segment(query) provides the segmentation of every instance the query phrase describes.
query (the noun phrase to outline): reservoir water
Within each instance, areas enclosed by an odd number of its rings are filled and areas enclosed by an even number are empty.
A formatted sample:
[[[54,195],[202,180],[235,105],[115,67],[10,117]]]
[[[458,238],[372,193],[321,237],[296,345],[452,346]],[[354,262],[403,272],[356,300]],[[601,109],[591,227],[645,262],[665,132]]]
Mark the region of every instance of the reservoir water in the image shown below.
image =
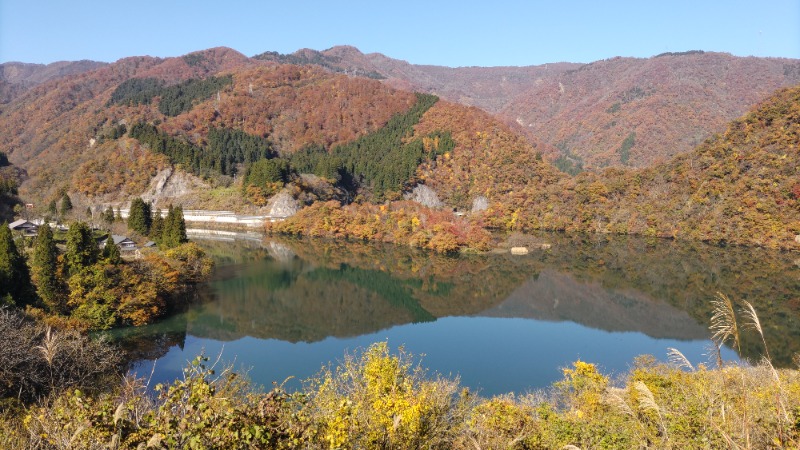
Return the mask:
[[[212,279],[196,291],[193,306],[155,325],[118,332],[123,347],[138,357],[133,370],[157,383],[177,378],[188,361],[201,352],[247,373],[254,382],[269,388],[274,381],[292,389],[327,365],[376,342],[386,341],[393,350],[401,346],[419,358],[428,371],[460,378],[461,384],[486,396],[544,388],[562,377],[560,369],[579,359],[597,364],[606,375],[624,374],[641,354],[666,361],[668,348],[678,348],[693,364],[717,364],[708,329],[714,295],[721,291],[740,304],[743,299],[753,304],[760,318],[774,364],[789,365],[800,345],[800,255],[757,249],[729,248],[642,239],[548,234],[535,237],[551,247],[518,257],[507,253],[450,257],[402,247],[338,241],[246,238],[196,239],[218,262]],[[720,355],[727,361],[758,360],[764,352],[760,338],[750,332],[744,334],[740,353],[724,346]]]

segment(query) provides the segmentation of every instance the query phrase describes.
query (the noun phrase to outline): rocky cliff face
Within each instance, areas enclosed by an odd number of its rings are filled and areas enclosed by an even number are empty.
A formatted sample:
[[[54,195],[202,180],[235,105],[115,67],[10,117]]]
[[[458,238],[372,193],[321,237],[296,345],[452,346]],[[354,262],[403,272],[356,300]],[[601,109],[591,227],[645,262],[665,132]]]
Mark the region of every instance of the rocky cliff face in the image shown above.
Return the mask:
[[[299,203],[288,193],[284,191],[281,191],[270,200],[269,205],[269,215],[277,217],[289,217],[294,215],[300,208]]]
[[[200,179],[194,176],[170,167],[159,172],[152,180],[149,187],[142,196],[143,200],[151,202],[155,208],[166,208],[170,203],[177,204],[184,204],[188,197],[192,197],[197,192],[210,187]]]

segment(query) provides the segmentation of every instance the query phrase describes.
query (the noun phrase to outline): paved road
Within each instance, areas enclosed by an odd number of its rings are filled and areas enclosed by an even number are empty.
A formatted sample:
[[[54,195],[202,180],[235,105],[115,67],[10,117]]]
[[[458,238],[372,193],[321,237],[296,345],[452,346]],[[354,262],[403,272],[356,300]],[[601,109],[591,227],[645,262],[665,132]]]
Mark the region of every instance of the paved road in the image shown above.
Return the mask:
[[[284,220],[286,217],[282,216],[260,215],[238,215],[231,211],[190,210],[183,210],[184,220],[188,223],[201,223],[231,225],[239,225],[256,228],[261,227],[268,221],[272,222]],[[128,217],[129,209],[120,209],[120,215],[124,218]],[[166,217],[167,211],[162,211],[162,215]]]

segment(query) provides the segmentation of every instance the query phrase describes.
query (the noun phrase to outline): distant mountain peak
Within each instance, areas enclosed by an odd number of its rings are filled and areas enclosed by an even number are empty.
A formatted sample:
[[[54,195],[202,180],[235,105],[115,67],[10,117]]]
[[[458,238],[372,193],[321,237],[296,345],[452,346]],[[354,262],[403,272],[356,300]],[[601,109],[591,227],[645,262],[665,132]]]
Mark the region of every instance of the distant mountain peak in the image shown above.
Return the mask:
[[[347,45],[338,45],[325,50],[321,53],[328,55],[343,56],[364,56],[364,53],[357,48],[353,46]]]
[[[336,73],[342,73],[353,76],[360,76],[375,79],[385,79],[386,75],[376,70],[361,51],[352,46],[336,46],[320,52],[316,50],[306,48],[298,50],[290,54],[283,54],[273,51],[269,51],[253,56],[253,59],[270,61],[287,64],[308,65],[316,65]]]

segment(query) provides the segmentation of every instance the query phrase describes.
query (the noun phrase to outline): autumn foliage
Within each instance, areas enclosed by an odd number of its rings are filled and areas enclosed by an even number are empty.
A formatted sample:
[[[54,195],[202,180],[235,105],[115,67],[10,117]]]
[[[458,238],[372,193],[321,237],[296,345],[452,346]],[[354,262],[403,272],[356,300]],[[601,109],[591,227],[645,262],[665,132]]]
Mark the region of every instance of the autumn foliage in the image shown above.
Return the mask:
[[[229,49],[217,48],[176,58],[127,58],[91,71],[54,79],[28,90],[4,106],[0,128],[0,151],[31,176],[18,189],[24,199],[43,206],[67,190],[90,201],[111,202],[143,193],[154,175],[172,165],[201,175],[214,186],[242,194],[231,203],[266,205],[270,194],[301,179],[303,162],[327,154],[343,163],[319,166],[316,175],[330,180],[332,195],[306,195],[301,187],[302,203],[335,198],[345,201],[396,199],[420,182],[435,192],[445,205],[466,212],[477,198],[488,204],[482,224],[500,230],[554,230],[630,234],[795,248],[794,236],[800,233],[797,210],[800,185],[797,181],[796,101],[790,89],[763,103],[760,109],[733,123],[725,134],[706,142],[693,151],[639,172],[614,168],[569,177],[548,164],[559,154],[594,169],[607,165],[649,166],[706,139],[710,129],[722,129],[727,119],[771,90],[800,78],[797,62],[706,53],[667,54],[645,60],[617,58],[577,67],[529,71],[539,77],[526,95],[508,85],[496,87],[498,99],[512,92],[519,97],[503,111],[507,124],[482,111],[441,101],[426,111],[413,129],[394,136],[390,148],[413,148],[406,156],[390,158],[383,147],[373,155],[366,146],[396,119],[414,109],[419,96],[387,87],[394,82],[340,75],[317,66],[319,58],[337,72],[360,57],[355,49],[339,48],[297,59],[313,65],[293,65],[248,58]],[[292,166],[277,177],[240,177],[260,157],[284,157]],[[163,150],[178,142],[192,153],[183,159]],[[160,138],[148,140],[132,131],[143,123]],[[151,92],[145,101],[122,101],[138,89]],[[268,151],[249,152],[244,144],[254,142]],[[378,160],[398,170],[391,173],[377,167]],[[708,110],[723,96],[722,112]],[[382,64],[377,61],[363,73],[371,73]],[[421,245],[448,248],[452,243]],[[448,71],[435,71],[437,80]]]
[[[455,216],[452,211],[434,210],[409,201],[390,202],[381,205],[367,204],[352,204],[344,206],[335,201],[316,203],[302,210],[286,221],[268,224],[267,230],[272,232],[312,236],[379,241],[430,249],[442,253],[451,253],[466,247],[481,250],[487,250],[490,240],[489,233],[478,224],[462,217]]]
[[[542,140],[558,147],[559,152],[547,158],[552,160],[560,154],[570,154],[582,159],[587,168],[598,169],[609,166],[649,167],[691,150],[713,134],[724,131],[727,124],[778,89],[800,83],[800,64],[797,60],[773,58],[741,58],[722,53],[704,52],[686,52],[679,54],[666,54],[650,58],[613,58],[584,65],[576,69],[546,74],[525,91],[508,100],[499,115],[522,125],[522,131],[529,137]],[[621,151],[624,143],[631,133],[636,135],[635,143],[625,152]]]
[[[485,217],[487,224],[498,229],[553,230],[629,234],[786,248],[796,248],[795,235],[800,234],[800,210],[795,192],[800,164],[800,87],[783,90],[757,106],[752,112],[731,123],[725,133],[708,140],[694,151],[652,168],[639,170],[608,169],[601,173],[585,173],[544,186],[527,186],[495,203]]]
[[[477,196],[485,196],[491,201],[498,200],[527,186],[540,186],[551,183],[564,176],[542,160],[541,151],[545,144],[532,144],[510,128],[477,108],[468,108],[440,101],[430,109],[415,128],[415,134],[425,136],[437,130],[444,130],[450,133],[455,143],[455,148],[432,161],[422,164],[417,172],[419,179],[436,191],[446,204],[467,210]]]
[[[417,101],[413,93],[391,90],[377,81],[337,76],[318,68],[287,65],[268,65],[235,72],[233,86],[220,91],[219,102],[215,96],[199,104],[189,112],[164,122],[163,129],[171,134],[184,134],[192,140],[205,138],[209,126],[238,129],[255,136],[269,136],[278,151],[287,154],[309,146],[323,146],[327,148],[353,140],[384,125],[392,115],[406,110]]]

